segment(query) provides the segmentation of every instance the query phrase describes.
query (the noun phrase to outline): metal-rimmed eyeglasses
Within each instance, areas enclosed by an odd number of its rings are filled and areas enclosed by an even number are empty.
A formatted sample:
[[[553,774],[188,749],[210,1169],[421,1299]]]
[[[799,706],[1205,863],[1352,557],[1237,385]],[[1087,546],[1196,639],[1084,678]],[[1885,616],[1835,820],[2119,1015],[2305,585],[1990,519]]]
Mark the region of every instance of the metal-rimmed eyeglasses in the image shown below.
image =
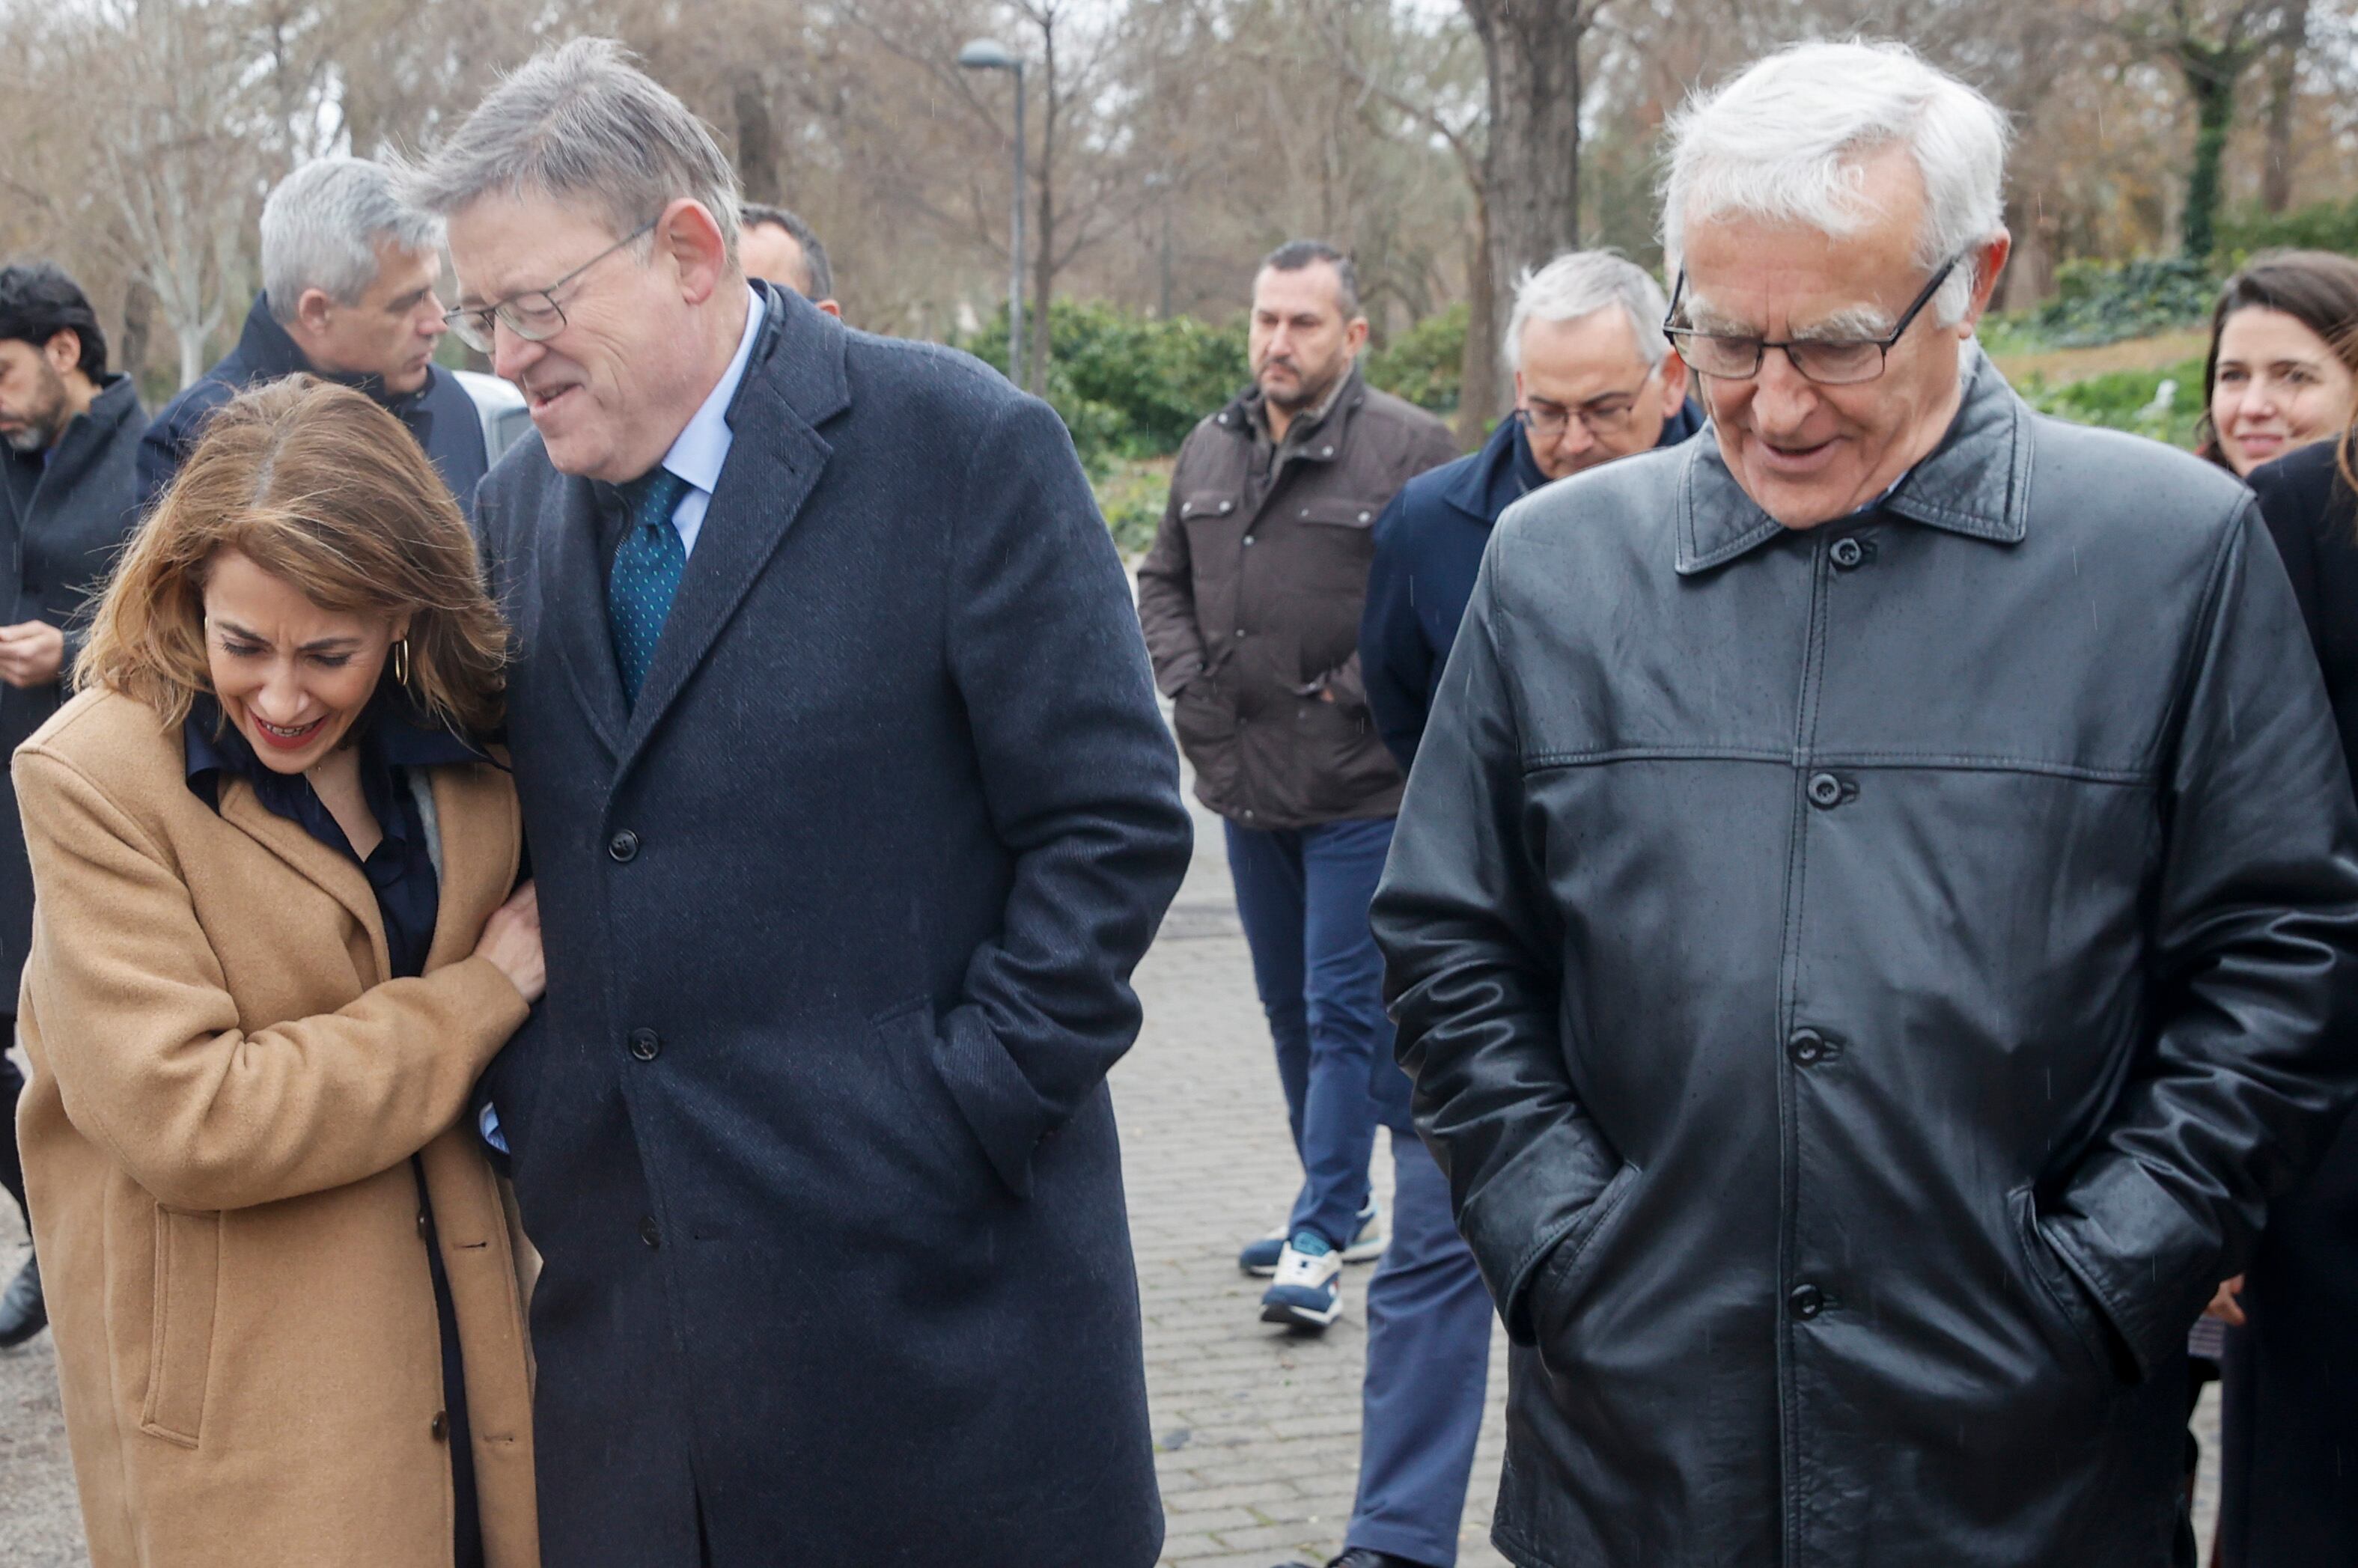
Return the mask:
[[[568,322],[556,294],[600,262],[650,232],[661,220],[653,219],[545,287],[520,292],[491,306],[456,308],[444,313],[444,321],[466,345],[485,355],[493,352],[493,324],[505,326],[516,338],[531,342],[543,342],[562,330]]]
[[[1965,256],[1961,253],[1938,268],[1887,335],[1878,339],[1793,339],[1779,341],[1752,337],[1714,334],[1675,324],[1686,276],[1681,269],[1662,328],[1689,366],[1701,374],[1729,380],[1747,380],[1758,374],[1769,349],[1781,350],[1801,377],[1822,385],[1855,384],[1873,380],[1883,374],[1889,352]]]
[[[1537,439],[1551,442],[1560,438],[1575,418],[1591,438],[1609,437],[1626,431],[1636,411],[1638,401],[1660,367],[1656,366],[1638,386],[1624,392],[1607,393],[1576,406],[1569,406],[1537,398],[1513,411],[1513,416]]]

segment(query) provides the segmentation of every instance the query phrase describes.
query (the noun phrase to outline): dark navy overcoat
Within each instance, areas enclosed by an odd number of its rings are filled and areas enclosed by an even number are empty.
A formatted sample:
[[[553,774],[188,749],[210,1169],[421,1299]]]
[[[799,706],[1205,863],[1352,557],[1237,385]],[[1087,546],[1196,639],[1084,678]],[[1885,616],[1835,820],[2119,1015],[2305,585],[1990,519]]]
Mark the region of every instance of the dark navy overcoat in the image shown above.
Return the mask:
[[[964,354],[849,331],[792,295],[764,291],[768,318],[730,416],[734,441],[636,706],[626,709],[609,642],[602,586],[614,533],[597,484],[556,474],[536,435],[502,460],[478,495],[492,574],[515,632],[509,729],[548,946],[548,1000],[487,1081],[511,1146],[524,1225],[546,1260],[532,1304],[543,1552],[549,1568],[697,1568],[764,1563],[815,1568],[1147,1568],[1162,1540],[1143,1383],[1139,1309],[1107,1074],[1141,1025],[1130,979],[1184,871],[1191,835],[1123,572],[1057,416]]]

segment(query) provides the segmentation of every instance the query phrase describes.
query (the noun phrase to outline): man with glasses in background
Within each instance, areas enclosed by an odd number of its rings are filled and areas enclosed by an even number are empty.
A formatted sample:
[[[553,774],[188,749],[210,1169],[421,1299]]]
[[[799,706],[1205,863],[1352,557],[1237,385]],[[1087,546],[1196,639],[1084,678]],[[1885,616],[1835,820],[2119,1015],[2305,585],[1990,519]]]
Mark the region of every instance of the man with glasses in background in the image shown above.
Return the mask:
[[[1608,251],[1567,253],[1520,277],[1503,344],[1515,378],[1516,411],[1478,451],[1410,480],[1379,519],[1358,646],[1368,708],[1388,748],[1408,772],[1497,516],[1515,501],[1552,481],[1636,452],[1679,445],[1702,427],[1683,362],[1669,351],[1662,290],[1641,268]],[[1493,1307],[1473,1257],[1453,1225],[1446,1176],[1420,1141],[1396,1139],[1390,1244],[1367,1292],[1368,1343],[1357,1498],[1336,1568],[1449,1568],[1455,1561],[1466,1488],[1485,1403]]]
[[[259,226],[264,291],[254,300],[234,350],[167,405],[148,427],[139,458],[142,505],[153,505],[191,451],[211,413],[244,389],[300,372],[353,386],[385,406],[409,429],[459,501],[465,505],[489,465],[477,406],[453,376],[432,362],[437,344],[447,329],[437,288],[442,269],[442,226],[398,201],[384,167],[363,159],[331,157],[303,165],[282,180],[266,200]]]
[[[1378,729],[1404,770],[1410,766],[1493,525],[1507,505],[1552,481],[1638,452],[1679,446],[1703,427],[1703,411],[1690,396],[1686,365],[1671,352],[1661,325],[1667,308],[1660,287],[1644,270],[1608,250],[1569,253],[1520,277],[1503,344],[1514,379],[1516,408],[1477,452],[1411,480],[1379,520],[1360,639],[1362,674]]]
[[[2006,120],[1984,97],[1896,45],[1808,44],[1768,58],[1689,105],[1671,126],[1663,229],[1679,280],[1668,331],[1700,384],[1714,438],[1582,473],[1509,508],[1496,530],[1422,738],[1374,916],[1418,1117],[1512,1340],[1508,1451],[1493,1539],[1515,1563],[2131,1567],[2193,1560],[2180,1475],[2186,1331],[2350,1102],[2358,972],[2358,828],[2325,696],[2288,581],[2247,492],[2188,454],[2033,415],[1973,338],[2010,246],[2001,218]]]

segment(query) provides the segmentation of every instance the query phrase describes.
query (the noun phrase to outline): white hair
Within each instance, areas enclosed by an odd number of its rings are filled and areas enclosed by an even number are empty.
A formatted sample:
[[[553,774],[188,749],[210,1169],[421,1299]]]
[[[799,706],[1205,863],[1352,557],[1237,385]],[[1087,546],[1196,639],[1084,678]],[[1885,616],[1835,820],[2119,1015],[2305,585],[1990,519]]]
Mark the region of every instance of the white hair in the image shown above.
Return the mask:
[[[379,243],[385,241],[412,254],[439,250],[442,227],[432,216],[403,204],[395,192],[388,169],[359,157],[329,157],[303,165],[286,177],[268,195],[260,220],[260,251],[265,294],[271,315],[282,324],[292,323],[302,294],[316,287],[340,304],[354,305],[375,281],[380,270]]]
[[[2002,229],[2002,179],[2010,129],[2002,112],[1974,88],[1931,66],[1903,44],[1853,41],[1801,43],[1768,56],[1714,91],[1693,97],[1673,119],[1663,198],[1663,245],[1676,265],[1687,224],[1737,215],[1806,227],[1837,237],[1854,232],[1876,217],[1876,206],[1862,194],[1862,161],[1885,146],[1905,146],[1921,175],[1927,198],[1916,259],[1929,270],[1986,243]],[[1974,293],[1976,267],[1969,265],[1952,274],[1935,301],[1942,323],[1962,320]]]
[[[1562,254],[1538,269],[1525,268],[1518,280],[1503,347],[1509,370],[1521,370],[1523,330],[1531,321],[1564,322],[1580,319],[1617,305],[1629,320],[1638,351],[1650,369],[1660,363],[1671,347],[1661,327],[1669,308],[1660,287],[1648,273],[1612,250],[1601,249]]]
[[[538,54],[504,78],[430,157],[402,171],[408,200],[427,211],[449,218],[491,194],[583,202],[604,215],[616,239],[656,220],[670,202],[685,197],[699,202],[712,215],[733,263],[740,227],[740,195],[735,171],[708,129],[675,95],[633,64],[630,53],[611,38],[583,38]]]

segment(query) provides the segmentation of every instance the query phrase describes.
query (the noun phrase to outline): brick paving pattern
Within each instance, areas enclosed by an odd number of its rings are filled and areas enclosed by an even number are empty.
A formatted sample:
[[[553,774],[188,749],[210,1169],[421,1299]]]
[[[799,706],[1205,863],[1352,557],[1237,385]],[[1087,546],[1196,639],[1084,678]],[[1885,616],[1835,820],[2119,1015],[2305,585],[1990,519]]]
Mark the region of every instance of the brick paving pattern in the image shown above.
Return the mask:
[[[1199,814],[1197,860],[1157,946],[1137,975],[1148,1018],[1140,1044],[1113,1074],[1144,1314],[1149,1390],[1168,1526],[1164,1563],[1187,1568],[1265,1568],[1291,1558],[1320,1564],[1339,1550],[1354,1492],[1367,1267],[1346,1270],[1346,1316],[1318,1338],[1258,1322],[1260,1284],[1234,1269],[1236,1248],[1282,1220],[1298,1179],[1274,1068],[1228,887],[1217,822]],[[56,1392],[53,1354],[47,1335],[0,1357],[0,1563],[8,1568],[86,1568]],[[1461,1538],[1466,1568],[1494,1568],[1505,1562],[1486,1541],[1499,1462],[1505,1352],[1495,1339],[1490,1403]],[[23,1238],[12,1205],[0,1204],[0,1281],[15,1272]],[[1379,1142],[1377,1192],[1389,1204],[1389,1156]],[[2206,1408],[2206,1454],[2215,1446],[2215,1397]],[[2205,1477],[2204,1530],[2213,1489]]]

